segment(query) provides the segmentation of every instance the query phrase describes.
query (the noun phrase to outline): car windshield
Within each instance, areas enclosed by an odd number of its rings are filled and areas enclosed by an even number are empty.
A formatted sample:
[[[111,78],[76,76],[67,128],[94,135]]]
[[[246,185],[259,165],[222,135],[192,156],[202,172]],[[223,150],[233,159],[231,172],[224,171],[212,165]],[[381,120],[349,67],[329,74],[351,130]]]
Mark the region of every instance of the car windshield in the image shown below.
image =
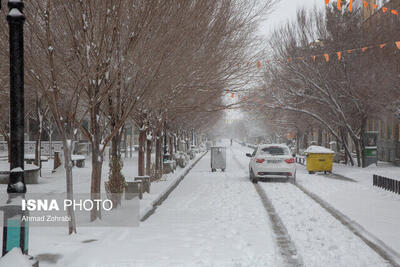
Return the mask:
[[[273,146],[268,146],[270,147],[265,147],[261,149],[260,150],[260,154],[263,155],[287,155],[289,154],[289,150],[287,148],[283,147]]]

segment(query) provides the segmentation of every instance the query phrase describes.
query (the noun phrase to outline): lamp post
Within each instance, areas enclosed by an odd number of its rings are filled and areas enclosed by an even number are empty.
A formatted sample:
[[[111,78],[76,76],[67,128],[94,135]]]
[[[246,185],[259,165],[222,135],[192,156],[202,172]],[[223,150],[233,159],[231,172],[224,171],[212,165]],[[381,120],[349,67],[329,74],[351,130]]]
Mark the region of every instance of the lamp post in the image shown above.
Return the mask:
[[[9,13],[7,19],[9,26],[9,42],[10,64],[10,141],[11,145],[10,150],[10,175],[7,189],[8,197],[7,204],[0,208],[3,213],[4,222],[3,227],[2,254],[3,256],[15,247],[19,247],[24,254],[28,254],[28,222],[23,220],[23,216],[27,216],[27,212],[22,210],[21,199],[25,197],[26,187],[24,180],[24,55],[23,26],[25,21],[25,17],[23,13],[24,3],[20,0],[8,0]]]
[[[26,194],[26,187],[24,181],[24,104],[24,55],[23,32],[23,25],[25,21],[25,17],[22,11],[25,4],[20,0],[9,0],[8,5],[10,11],[7,17],[9,25],[10,64],[10,135],[11,151],[10,168],[11,170],[9,182],[7,189],[7,194]]]

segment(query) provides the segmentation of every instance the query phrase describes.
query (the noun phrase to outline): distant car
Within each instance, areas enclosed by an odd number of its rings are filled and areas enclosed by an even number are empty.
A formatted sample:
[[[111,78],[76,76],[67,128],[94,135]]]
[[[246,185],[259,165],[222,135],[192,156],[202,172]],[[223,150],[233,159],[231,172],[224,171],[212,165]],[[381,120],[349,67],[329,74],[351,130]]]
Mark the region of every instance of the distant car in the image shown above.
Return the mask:
[[[245,155],[251,158],[249,165],[249,173],[250,179],[253,183],[257,183],[260,179],[277,178],[283,178],[289,181],[289,178],[296,179],[296,168],[295,159],[287,145],[281,144],[266,144],[264,145],[258,145],[252,154],[248,153]]]

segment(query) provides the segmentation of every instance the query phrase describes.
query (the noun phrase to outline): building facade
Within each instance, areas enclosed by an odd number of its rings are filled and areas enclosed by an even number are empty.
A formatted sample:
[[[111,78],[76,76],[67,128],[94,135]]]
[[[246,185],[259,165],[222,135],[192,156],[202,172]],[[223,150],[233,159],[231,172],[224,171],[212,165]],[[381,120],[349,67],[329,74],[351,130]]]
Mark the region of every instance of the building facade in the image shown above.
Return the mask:
[[[390,41],[400,41],[400,36],[395,35],[399,33],[400,21],[399,15],[395,15],[391,13],[391,10],[396,10],[400,13],[400,0],[366,0],[363,2],[368,2],[368,6],[362,9],[364,35],[373,34],[377,42]],[[378,160],[383,161],[392,162],[400,165],[400,116],[396,116],[396,114],[376,114],[374,117],[368,120],[367,131],[378,131]],[[379,26],[378,29],[389,31],[391,34],[391,38],[395,38],[395,40],[387,40],[387,36],[381,35],[370,30],[375,26]]]

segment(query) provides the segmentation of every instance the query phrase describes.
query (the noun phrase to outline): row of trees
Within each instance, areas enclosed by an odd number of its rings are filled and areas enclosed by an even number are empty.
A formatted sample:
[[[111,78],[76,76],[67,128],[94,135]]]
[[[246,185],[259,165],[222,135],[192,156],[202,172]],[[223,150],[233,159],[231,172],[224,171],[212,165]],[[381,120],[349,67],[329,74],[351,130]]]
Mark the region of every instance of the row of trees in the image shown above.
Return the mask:
[[[59,132],[63,143],[67,198],[73,200],[73,186],[71,156],[73,148],[72,144],[80,132],[91,142],[92,152],[91,198],[96,199],[101,191],[102,168],[106,146],[111,144],[111,167],[113,171],[109,181],[111,193],[120,193],[124,180],[120,172],[121,166],[119,150],[126,123],[133,122],[140,132],[139,140],[139,176],[150,172],[152,143],[156,142],[156,173],[161,174],[161,141],[166,130],[179,138],[186,138],[191,130],[201,131],[215,122],[225,107],[223,97],[230,88],[245,82],[249,69],[237,66],[237,62],[247,62],[249,49],[254,43],[253,34],[259,20],[269,9],[274,1],[220,0],[216,1],[198,0],[185,1],[143,0],[136,1],[122,0],[103,1],[91,0],[40,0],[26,2],[25,54],[27,114],[35,114],[41,130],[44,117],[50,117]],[[2,62],[8,62],[8,34],[5,28],[0,28],[0,55]],[[2,64],[0,78],[2,95],[7,96],[8,88],[7,64]],[[3,135],[7,137],[7,101],[4,97],[1,127]],[[69,225],[69,234],[76,232],[73,209],[69,209],[68,214],[72,219]],[[99,211],[93,210],[91,214],[92,221],[102,217]],[[145,160],[144,144],[147,144],[147,159]],[[84,121],[90,121],[86,127]]]
[[[355,146],[359,166],[364,166],[364,153],[365,145],[362,138],[367,126],[367,120],[394,113],[400,96],[399,83],[399,51],[395,44],[400,38],[399,20],[397,16],[377,18],[367,23],[362,17],[361,9],[351,12],[346,7],[339,12],[335,2],[326,7],[325,12],[315,9],[311,11],[298,10],[296,20],[281,27],[274,32],[270,41],[271,59],[276,62],[265,67],[265,85],[252,93],[264,96],[265,105],[257,105],[257,113],[267,114],[277,128],[283,125],[287,129],[303,133],[310,127],[310,123],[327,130],[343,147],[351,160],[347,137],[350,137]],[[348,5],[348,1],[342,1],[344,7]],[[329,60],[325,57],[325,53],[329,53]],[[337,51],[342,51],[339,58]],[[381,47],[384,42],[387,46]]]

